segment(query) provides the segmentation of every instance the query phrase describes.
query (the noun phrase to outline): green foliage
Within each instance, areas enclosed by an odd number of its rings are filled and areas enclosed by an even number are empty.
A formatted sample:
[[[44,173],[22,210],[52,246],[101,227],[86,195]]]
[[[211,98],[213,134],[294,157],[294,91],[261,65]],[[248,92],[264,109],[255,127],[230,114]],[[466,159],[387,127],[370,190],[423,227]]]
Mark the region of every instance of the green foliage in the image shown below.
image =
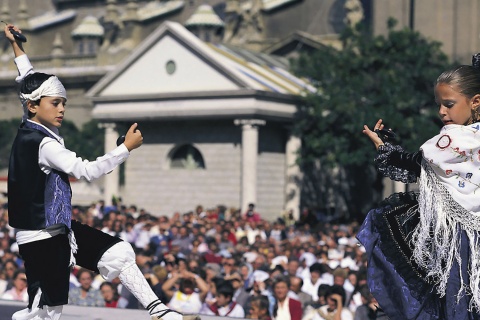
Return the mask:
[[[390,20],[388,36],[372,36],[365,31],[348,29],[342,34],[343,50],[339,51],[329,47],[325,47],[310,55],[303,55],[294,62],[294,71],[299,75],[310,79],[318,90],[315,94],[308,95],[305,104],[299,108],[299,117],[295,129],[302,139],[301,163],[307,167],[319,162],[324,170],[340,170],[348,181],[348,186],[343,190],[334,190],[347,194],[345,201],[350,211],[364,210],[381,191],[380,178],[373,173],[372,181],[365,180],[365,172],[369,172],[375,152],[373,145],[362,132],[364,123],[372,128],[378,119],[383,119],[386,127],[391,129],[398,135],[400,144],[407,150],[414,151],[426,140],[439,131],[440,123],[437,119],[437,109],[434,101],[433,84],[438,75],[449,67],[447,57],[440,49],[440,43],[429,41],[417,32],[407,29],[397,31],[393,30],[394,23]],[[359,187],[370,191],[376,187],[376,191],[355,201],[355,196],[366,192]]]
[[[92,161],[105,153],[104,146],[104,129],[98,128],[98,121],[94,120],[91,120],[83,125],[81,130],[78,130],[72,122],[64,121],[60,130],[61,134],[65,141],[67,148],[77,153],[78,157]],[[116,146],[112,146],[113,149]]]
[[[8,168],[9,158],[11,149],[18,127],[21,122],[21,119],[13,119],[7,120],[0,121],[0,169]]]

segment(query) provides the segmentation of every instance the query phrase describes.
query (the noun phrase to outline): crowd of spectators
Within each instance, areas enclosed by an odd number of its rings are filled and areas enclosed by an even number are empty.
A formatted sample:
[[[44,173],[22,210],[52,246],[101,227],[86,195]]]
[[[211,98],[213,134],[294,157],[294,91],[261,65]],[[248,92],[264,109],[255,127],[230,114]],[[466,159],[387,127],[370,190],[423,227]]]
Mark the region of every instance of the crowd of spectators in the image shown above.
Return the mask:
[[[205,314],[254,319],[286,319],[297,320],[332,319],[351,320],[386,319],[377,306],[366,285],[366,261],[364,249],[355,238],[359,223],[335,224],[320,221],[305,208],[296,220],[290,210],[273,221],[267,221],[256,211],[253,203],[246,212],[222,206],[205,209],[200,205],[190,212],[170,215],[153,215],[142,209],[138,210],[135,205],[125,206],[119,200],[114,206],[106,206],[100,201],[87,208],[73,207],[73,218],[130,243],[136,252],[136,262],[154,291],[170,308],[186,313]],[[76,305],[142,309],[136,298],[123,288],[118,278],[108,282],[86,269],[74,267],[71,274],[69,302]],[[3,204],[0,209],[0,298],[14,300],[26,301],[26,279],[21,258],[18,253],[14,230],[9,227],[7,219],[8,204]]]

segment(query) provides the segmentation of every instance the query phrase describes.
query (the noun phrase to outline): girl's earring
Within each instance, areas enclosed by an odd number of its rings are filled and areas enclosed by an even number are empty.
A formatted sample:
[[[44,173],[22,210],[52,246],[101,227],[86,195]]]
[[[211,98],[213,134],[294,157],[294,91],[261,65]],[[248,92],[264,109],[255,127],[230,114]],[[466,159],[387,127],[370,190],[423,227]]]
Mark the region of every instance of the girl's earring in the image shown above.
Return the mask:
[[[477,122],[480,121],[480,114],[478,110],[480,108],[476,107],[478,108],[473,109],[472,114],[472,118],[473,122]]]

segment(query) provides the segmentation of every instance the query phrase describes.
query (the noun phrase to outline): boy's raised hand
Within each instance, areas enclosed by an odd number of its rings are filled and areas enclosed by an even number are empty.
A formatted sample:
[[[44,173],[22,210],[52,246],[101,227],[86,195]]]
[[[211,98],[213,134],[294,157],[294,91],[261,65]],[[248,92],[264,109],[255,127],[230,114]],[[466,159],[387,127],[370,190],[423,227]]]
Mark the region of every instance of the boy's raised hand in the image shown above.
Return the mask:
[[[6,24],[4,28],[5,35],[6,37],[10,42],[14,42],[15,40],[14,36],[13,35],[10,31],[10,28],[15,28],[14,26],[10,24]],[[18,32],[18,27],[17,30]]]
[[[12,43],[16,42],[16,40],[14,36],[11,32],[12,29],[17,32],[21,34],[21,30],[17,27],[11,24],[6,24],[4,28],[5,35],[10,42]]]
[[[17,34],[22,34],[21,30],[17,27],[11,24],[8,24],[4,22],[5,24],[4,30],[6,38],[7,38],[11,45],[12,46],[15,57],[17,57],[25,54],[23,47],[22,42],[17,40],[10,30],[13,30],[17,32]]]
[[[143,137],[140,131],[140,130],[137,129],[138,125],[137,123],[134,123],[129,129],[125,137],[125,139],[124,143],[128,150],[131,151],[141,146],[143,142]]]

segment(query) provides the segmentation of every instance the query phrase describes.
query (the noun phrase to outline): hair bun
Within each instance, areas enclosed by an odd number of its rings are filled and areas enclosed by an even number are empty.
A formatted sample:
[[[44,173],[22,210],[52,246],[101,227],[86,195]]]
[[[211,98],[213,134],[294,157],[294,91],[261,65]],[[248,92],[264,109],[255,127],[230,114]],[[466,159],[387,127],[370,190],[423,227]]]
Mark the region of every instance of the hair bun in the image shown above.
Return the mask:
[[[472,56],[472,66],[476,69],[480,69],[480,53],[477,53]]]

